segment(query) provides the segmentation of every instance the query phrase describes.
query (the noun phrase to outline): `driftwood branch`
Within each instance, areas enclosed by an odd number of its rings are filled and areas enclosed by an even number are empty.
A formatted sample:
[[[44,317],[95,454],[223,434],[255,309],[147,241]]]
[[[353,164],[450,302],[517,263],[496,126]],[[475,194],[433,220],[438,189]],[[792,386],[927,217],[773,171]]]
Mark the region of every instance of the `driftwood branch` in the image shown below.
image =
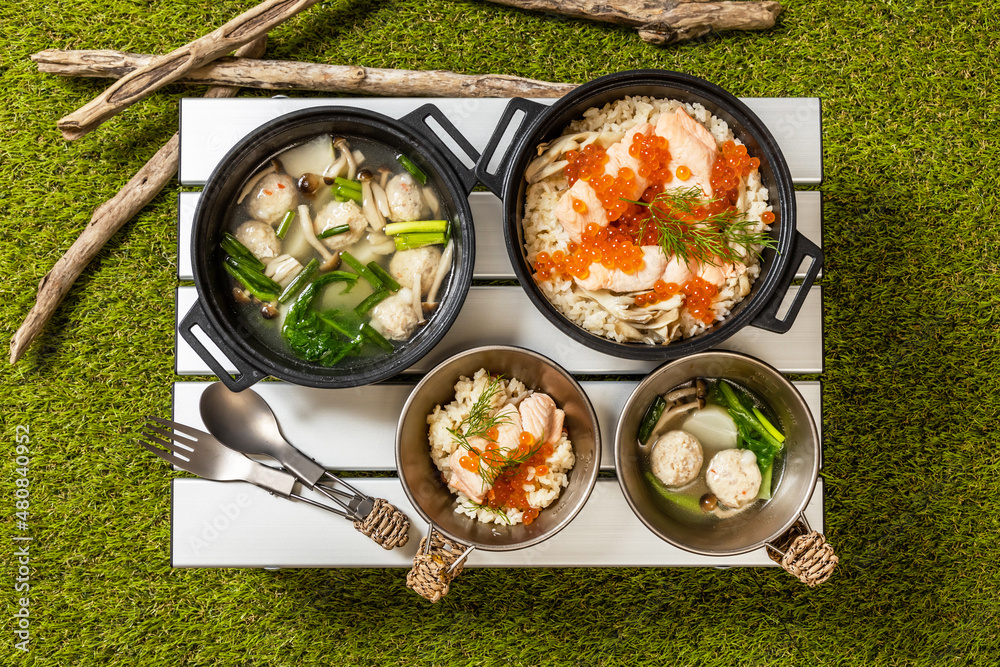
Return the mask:
[[[176,132],[171,138],[135,175],[116,195],[95,209],[90,222],[69,249],[40,282],[35,304],[11,340],[10,347],[10,364],[16,363],[41,331],[83,270],[117,231],[156,196],[177,172],[179,161],[179,136]],[[267,36],[262,36],[237,51],[238,56],[257,57],[263,55]],[[206,90],[205,97],[219,98],[232,97],[238,92],[238,87],[218,86]]]
[[[762,30],[772,28],[783,7],[777,2],[767,1],[712,2],[700,0],[487,0],[495,3],[533,11],[566,15],[589,20],[627,25],[637,28],[640,37],[645,41],[660,45],[701,37],[709,33],[731,30]]]
[[[57,125],[66,139],[76,139],[90,132],[106,120],[192,69],[197,68],[252,41],[283,21],[316,4],[320,0],[267,0],[232,20],[216,30],[185,45],[168,54],[154,58],[145,67],[137,69],[118,81],[89,103],[60,120]]]
[[[575,88],[576,84],[553,83],[505,75],[465,75],[447,71],[421,71],[371,68],[286,61],[224,58],[178,77],[176,83],[226,85],[274,90],[307,90],[337,93],[370,94],[389,96],[463,97],[560,97]],[[108,50],[69,50],[47,49],[31,56],[41,72],[67,76],[96,77],[124,77],[152,62],[155,56]]]

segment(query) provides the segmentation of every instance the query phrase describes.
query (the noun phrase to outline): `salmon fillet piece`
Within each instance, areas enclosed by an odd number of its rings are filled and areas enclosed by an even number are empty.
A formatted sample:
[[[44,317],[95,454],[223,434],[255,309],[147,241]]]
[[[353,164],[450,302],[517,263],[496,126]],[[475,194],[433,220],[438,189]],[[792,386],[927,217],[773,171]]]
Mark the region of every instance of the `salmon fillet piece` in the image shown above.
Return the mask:
[[[572,242],[580,244],[582,240],[584,227],[591,222],[596,223],[602,227],[606,227],[609,223],[606,212],[596,193],[589,183],[583,180],[577,180],[560,198],[555,209],[555,216],[566,231]],[[574,199],[581,201],[587,206],[585,213],[577,213],[572,206]]]
[[[496,416],[505,418],[505,423],[501,423],[497,425],[498,431],[498,435],[496,443],[501,450],[512,450],[517,448],[520,443],[520,435],[523,429],[522,428],[521,418],[517,408],[513,405],[507,404],[502,407],[497,411]]]
[[[518,410],[520,414],[523,430],[531,433],[537,443],[553,444],[558,441],[561,435],[564,416],[564,412],[556,407],[555,402],[546,394],[536,392],[522,401],[519,406]]]
[[[583,289],[592,290],[607,289],[614,292],[631,292],[651,289],[656,282],[662,277],[667,266],[667,259],[660,246],[643,246],[643,267],[633,274],[627,274],[618,269],[609,270],[599,263],[590,264],[588,277],[584,279],[573,278]]]
[[[631,191],[625,194],[626,199],[637,200],[649,184],[649,179],[640,177],[638,173],[641,162],[628,153],[635,134],[644,134],[653,129],[651,123],[643,123],[635,126],[625,134],[623,139],[609,147],[606,151],[609,160],[605,167],[605,173],[616,178],[621,168],[628,167],[635,175],[635,184]]]
[[[477,504],[481,504],[486,494],[493,487],[476,471],[469,471],[461,466],[461,458],[467,455],[467,451],[459,445],[449,458],[449,466],[452,472],[448,485],[455,490],[465,495]]]
[[[691,172],[691,177],[686,181],[674,180],[676,187],[700,186],[706,196],[712,196],[711,173],[717,150],[715,139],[705,126],[693,118],[681,107],[671,114],[667,113],[661,114],[656,124],[655,133],[668,140],[671,159],[668,168],[676,175],[676,168],[684,164]]]

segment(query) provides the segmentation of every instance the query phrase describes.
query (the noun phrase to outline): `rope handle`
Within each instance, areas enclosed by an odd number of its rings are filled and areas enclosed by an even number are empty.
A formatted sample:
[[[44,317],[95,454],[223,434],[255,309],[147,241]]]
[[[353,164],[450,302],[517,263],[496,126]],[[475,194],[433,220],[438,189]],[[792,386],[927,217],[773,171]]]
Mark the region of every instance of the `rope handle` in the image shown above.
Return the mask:
[[[831,545],[827,543],[824,535],[810,529],[803,516],[794,525],[773,544],[769,542],[766,546],[766,551],[769,558],[798,579],[810,587],[824,583],[832,574],[839,560]]]
[[[431,525],[428,537],[422,538],[411,569],[406,576],[406,586],[434,604],[449,593],[451,583],[464,569],[464,558],[472,549],[451,540],[436,532]]]
[[[354,528],[387,550],[403,546],[407,543],[409,537],[408,532],[410,523],[406,515],[393,505],[381,498],[375,498],[373,509],[364,519],[353,522]]]

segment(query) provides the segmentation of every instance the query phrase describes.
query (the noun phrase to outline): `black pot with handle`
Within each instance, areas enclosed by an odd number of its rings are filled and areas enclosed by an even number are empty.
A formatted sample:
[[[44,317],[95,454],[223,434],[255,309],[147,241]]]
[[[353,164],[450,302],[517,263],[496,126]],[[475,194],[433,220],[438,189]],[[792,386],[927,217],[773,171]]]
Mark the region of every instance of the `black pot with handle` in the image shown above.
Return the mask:
[[[739,99],[716,85],[691,75],[663,70],[636,70],[607,75],[580,86],[550,106],[523,99],[511,99],[475,170],[481,182],[502,200],[503,222],[508,253],[519,282],[534,305],[553,324],[577,342],[604,353],[625,358],[662,361],[680,358],[715,347],[744,327],[752,326],[782,334],[790,329],[822,265],[823,252],[796,229],[796,210],[794,189],[788,166],[773,136],[760,119]],[[523,227],[527,184],[523,174],[536,155],[538,146],[565,134],[568,125],[589,110],[628,96],[647,96],[700,104],[713,114],[727,122],[737,138],[747,146],[749,154],[760,159],[759,172],[778,220],[771,233],[776,237],[776,248],[763,252],[760,273],[748,297],[734,307],[730,315],[699,335],[665,345],[617,342],[587,331],[566,318],[548,299],[535,283],[526,255]],[[807,257],[812,261],[788,311],[779,319],[778,311],[793,282],[798,267]],[[514,137],[499,155],[497,167],[490,168],[507,136]]]
[[[474,230],[468,196],[478,181],[473,169],[467,169],[438,136],[429,121],[434,120],[473,162],[479,158],[476,150],[435,105],[427,104],[398,119],[359,108],[333,106],[312,108],[287,114],[262,125],[240,141],[225,156],[208,179],[197,208],[192,231],[192,266],[199,299],[181,321],[180,334],[229,388],[237,392],[270,375],[299,385],[330,388],[359,386],[387,379],[409,368],[434,347],[448,331],[462,307],[472,279],[475,249]],[[454,251],[451,272],[443,287],[437,310],[422,329],[391,355],[358,360],[346,365],[328,367],[298,359],[267,344],[242,322],[231,297],[231,281],[223,266],[224,254],[219,245],[226,228],[227,213],[247,181],[280,152],[322,134],[362,138],[382,143],[414,160],[440,195],[443,214],[451,220]],[[196,336],[194,329],[200,329],[237,368],[234,376]]]

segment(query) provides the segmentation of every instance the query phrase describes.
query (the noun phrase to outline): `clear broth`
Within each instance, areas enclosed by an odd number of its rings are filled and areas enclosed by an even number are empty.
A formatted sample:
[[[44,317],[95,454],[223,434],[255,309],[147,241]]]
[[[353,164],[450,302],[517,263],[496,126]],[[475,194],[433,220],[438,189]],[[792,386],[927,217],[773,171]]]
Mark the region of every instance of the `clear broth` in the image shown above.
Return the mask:
[[[321,367],[321,362],[308,362],[291,350],[281,335],[282,324],[294,299],[285,304],[276,304],[279,314],[271,320],[261,316],[261,303],[240,304],[230,295],[229,300],[234,312],[259,342],[281,356],[299,363],[311,363]],[[329,143],[323,140],[326,135],[319,135],[285,149],[275,155],[295,182],[304,173],[322,174],[330,162]],[[400,152],[383,143],[366,138],[344,135],[353,154],[362,153],[365,160],[358,165],[375,173],[380,167],[387,167],[391,172],[389,178],[407,172],[397,160]],[[338,309],[344,312],[352,309],[375,291],[367,281],[360,277],[348,293],[343,295],[345,283],[334,283],[324,288],[314,302],[313,309],[323,311]],[[401,351],[421,335],[424,325],[420,325],[406,341],[389,340],[394,349],[392,353],[367,342],[353,354],[336,363],[332,368],[349,370]],[[304,267],[313,257],[323,263],[323,258],[307,241],[297,215],[281,242],[281,253],[293,256]],[[270,159],[260,165],[240,187],[226,216],[226,229],[232,234],[243,223],[254,218],[249,212],[252,191],[238,203],[237,198],[270,166]],[[360,240],[345,249],[364,265],[374,260],[386,271],[395,252],[385,255],[376,254],[368,240],[370,229]],[[298,191],[295,206],[308,204],[313,220],[323,207],[334,199],[333,187],[323,182],[311,198]],[[427,184],[421,187],[429,189],[441,207],[433,219],[448,219],[454,223],[455,218],[440,190],[433,185],[435,177],[428,172]],[[446,300],[451,288],[454,260],[438,292],[438,302]],[[239,283],[230,276],[229,287],[238,287]],[[354,272],[342,263],[338,271]],[[433,313],[428,316],[428,323],[433,320]]]
[[[702,511],[699,506],[700,497],[711,492],[706,481],[705,474],[712,457],[720,451],[736,447],[736,440],[728,437],[727,433],[718,430],[710,437],[696,436],[701,444],[703,452],[703,463],[696,478],[684,486],[668,487],[653,474],[651,466],[651,452],[658,437],[669,430],[686,430],[684,425],[696,415],[689,413],[677,416],[652,433],[646,446],[638,442],[641,459],[642,478],[660,511],[676,520],[688,523],[715,524],[754,508],[758,509],[771,500],[761,498],[740,509],[725,508],[721,505],[713,512]],[[730,382],[737,386],[744,396],[750,397],[754,405],[781,431],[785,432],[772,408],[755,393],[743,386]],[[774,457],[771,482],[771,498],[776,491],[781,480],[787,446],[787,441],[784,448]],[[718,379],[703,379],[709,387],[710,397],[706,408],[713,406],[727,410],[711,400],[711,391]],[[693,381],[672,388],[664,394],[693,385]]]

